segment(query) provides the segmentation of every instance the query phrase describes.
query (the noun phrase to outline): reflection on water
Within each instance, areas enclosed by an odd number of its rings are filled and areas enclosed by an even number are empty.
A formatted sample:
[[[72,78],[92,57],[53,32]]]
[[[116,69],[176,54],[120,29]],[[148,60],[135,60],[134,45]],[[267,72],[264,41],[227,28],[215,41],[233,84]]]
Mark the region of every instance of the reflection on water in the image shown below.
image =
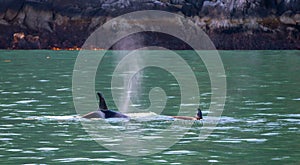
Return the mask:
[[[72,69],[78,52],[66,51],[0,51],[0,66],[1,70],[0,93],[0,164],[59,163],[99,163],[118,164],[122,163],[133,164],[237,164],[241,163],[254,164],[298,164],[300,160],[300,154],[297,146],[300,142],[299,134],[300,114],[299,105],[300,101],[299,82],[300,60],[299,51],[225,51],[221,53],[227,77],[228,88],[227,102],[221,119],[217,127],[205,142],[198,141],[202,124],[195,124],[177,144],[159,153],[143,157],[135,157],[125,156],[108,150],[94,141],[85,131],[81,124],[81,120],[76,115],[72,100]],[[158,70],[144,70],[145,82],[150,81],[155,75],[162,87],[168,89],[168,99],[167,106],[161,115],[145,112],[138,114],[131,114],[133,120],[129,130],[133,133],[140,134],[145,139],[158,140],[160,131],[168,127],[173,120],[163,115],[176,115],[180,98],[178,87],[173,77]],[[203,64],[193,57],[187,52],[182,52],[185,59],[192,65],[200,85],[201,105],[205,117],[210,103],[211,92],[209,79]],[[111,109],[115,108],[109,91],[110,87],[109,81],[111,74],[97,79],[96,89],[104,92]],[[135,105],[146,109],[149,105],[148,93],[151,87],[149,83],[142,96],[143,100],[134,100]],[[112,71],[114,64],[108,55],[100,65],[107,65],[107,72]],[[123,129],[124,121],[106,120],[115,127],[109,129]],[[112,139],[102,139],[109,144],[114,145]],[[122,140],[122,137],[113,137],[114,140]],[[206,118],[203,122],[208,122],[213,119]],[[179,129],[186,129],[183,124]],[[190,116],[195,114],[186,114]]]

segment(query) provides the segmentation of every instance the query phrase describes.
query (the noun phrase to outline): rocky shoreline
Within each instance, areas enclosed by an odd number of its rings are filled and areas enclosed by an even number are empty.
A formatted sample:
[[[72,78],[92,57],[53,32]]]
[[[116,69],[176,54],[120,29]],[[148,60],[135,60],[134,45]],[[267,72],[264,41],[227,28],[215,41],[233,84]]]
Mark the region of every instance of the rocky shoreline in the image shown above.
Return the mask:
[[[299,0],[18,0],[18,4],[13,0],[0,1],[0,49],[76,49],[80,48],[91,33],[100,26],[109,20],[117,16],[134,11],[145,10],[160,10],[167,11],[183,15],[188,18],[205,31],[214,43],[217,49],[300,49],[300,4]],[[168,38],[164,37],[160,37],[160,34],[146,34],[142,34],[146,41],[154,38],[154,42],[171,49],[189,49],[180,42],[169,42]]]

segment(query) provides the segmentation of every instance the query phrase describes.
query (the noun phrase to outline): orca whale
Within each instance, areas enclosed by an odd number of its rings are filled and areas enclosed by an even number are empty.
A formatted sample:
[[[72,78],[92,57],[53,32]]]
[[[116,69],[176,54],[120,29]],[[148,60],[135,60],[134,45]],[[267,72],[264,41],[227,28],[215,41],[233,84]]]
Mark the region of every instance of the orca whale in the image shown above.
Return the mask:
[[[91,112],[81,117],[85,118],[89,118],[87,119],[94,118],[105,118],[103,119],[112,118],[129,118],[129,117],[119,112],[113,111],[114,110],[109,110],[106,104],[106,102],[103,95],[99,92],[97,94],[99,98],[99,109],[97,111]]]
[[[202,120],[203,119],[202,112],[200,108],[197,109],[197,115],[196,113],[195,117],[183,116],[172,116],[173,118],[185,120]]]
[[[99,98],[99,109],[96,111],[91,112],[82,116],[84,118],[90,119],[93,118],[101,118],[105,119],[110,118],[125,118],[129,119],[129,117],[119,112],[113,111],[114,110],[109,110],[106,104],[106,102],[103,95],[99,92],[97,94]],[[203,119],[202,112],[200,108],[198,108],[197,111],[197,113],[195,117],[185,116],[170,116],[176,119],[189,120],[199,120]]]

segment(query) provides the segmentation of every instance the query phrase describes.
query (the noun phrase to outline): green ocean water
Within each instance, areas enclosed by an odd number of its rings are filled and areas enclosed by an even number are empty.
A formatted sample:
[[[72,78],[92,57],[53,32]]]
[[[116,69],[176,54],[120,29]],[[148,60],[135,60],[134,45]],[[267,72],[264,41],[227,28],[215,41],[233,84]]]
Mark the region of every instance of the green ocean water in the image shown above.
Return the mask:
[[[77,115],[73,102],[72,89],[72,74],[78,51],[20,50],[16,51],[0,50],[0,66],[1,70],[0,83],[0,164],[60,164],[64,163],[81,164],[300,164],[300,89],[300,51],[219,51],[220,56],[223,62],[227,84],[227,91],[225,107],[217,126],[209,137],[204,141],[199,141],[198,134],[201,129],[201,124],[194,126],[172,146],[154,154],[136,157],[112,151],[99,144],[86,132],[79,119],[73,119],[69,116]],[[167,99],[166,105],[161,114],[166,116],[177,114],[180,103],[180,87],[173,75],[161,69],[153,67],[145,69],[142,73],[143,81],[136,84],[141,88],[134,92],[134,106],[144,109],[150,106],[149,97],[149,91],[154,87],[160,87],[166,91]],[[211,103],[211,87],[209,75],[203,62],[192,51],[177,51],[190,66],[195,74],[199,85],[200,97],[199,104],[203,111],[205,122],[209,122],[205,118],[209,113],[208,109]],[[102,91],[106,97],[109,107],[117,109],[111,94],[111,82],[114,69],[117,65],[123,53],[109,52],[104,56],[95,79],[95,91]],[[134,131],[143,138],[145,132],[152,134],[153,141],[157,140],[162,128],[166,129],[170,124],[169,120],[157,118],[149,120],[143,118],[135,121]],[[160,51],[161,56],[163,60],[165,51]],[[113,121],[114,125],[120,125],[119,121]],[[106,139],[108,144],[114,143]],[[188,129],[182,125],[181,129]],[[114,130],[108,127],[107,131]],[[132,145],[138,144],[133,141]],[[195,114],[185,114],[191,116]]]

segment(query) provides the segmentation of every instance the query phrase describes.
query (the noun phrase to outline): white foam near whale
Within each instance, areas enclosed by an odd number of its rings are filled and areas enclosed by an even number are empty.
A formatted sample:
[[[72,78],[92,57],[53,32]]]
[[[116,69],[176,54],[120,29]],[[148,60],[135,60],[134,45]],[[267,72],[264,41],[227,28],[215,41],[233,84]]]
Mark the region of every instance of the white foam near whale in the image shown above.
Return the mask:
[[[67,121],[78,120],[83,119],[80,116],[76,115],[70,115],[68,116],[34,116],[25,118],[25,120],[47,120],[62,121]]]
[[[154,112],[139,112],[137,113],[129,113],[125,114],[131,118],[126,120],[146,121],[155,121],[160,120],[164,121],[165,120],[167,121],[178,120],[170,116],[168,116],[157,114]],[[46,120],[52,121],[50,120],[59,121],[75,121],[90,120],[88,119],[82,118],[81,116],[77,115],[68,115],[64,116],[32,116],[25,119],[26,120],[43,120],[48,121]],[[97,118],[92,120],[97,120],[120,121],[119,118],[111,118],[107,119]]]
[[[151,116],[157,116],[159,115],[154,112],[139,112],[137,113],[128,113],[127,115],[131,118],[148,117]]]
[[[72,120],[87,120],[78,115],[67,115],[65,116],[34,116],[26,118],[26,120],[55,120],[59,121],[61,120],[65,121]],[[125,115],[128,115],[131,119],[146,118],[148,117],[153,118],[161,116],[153,112],[142,112],[140,113],[129,113]],[[101,119],[100,117],[99,119]],[[114,119],[113,117],[112,119]]]

